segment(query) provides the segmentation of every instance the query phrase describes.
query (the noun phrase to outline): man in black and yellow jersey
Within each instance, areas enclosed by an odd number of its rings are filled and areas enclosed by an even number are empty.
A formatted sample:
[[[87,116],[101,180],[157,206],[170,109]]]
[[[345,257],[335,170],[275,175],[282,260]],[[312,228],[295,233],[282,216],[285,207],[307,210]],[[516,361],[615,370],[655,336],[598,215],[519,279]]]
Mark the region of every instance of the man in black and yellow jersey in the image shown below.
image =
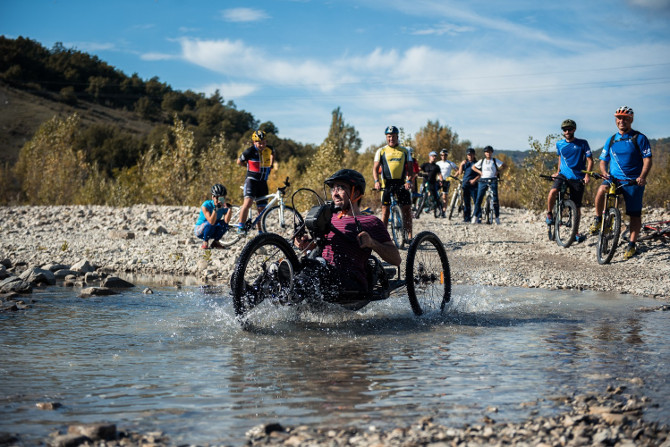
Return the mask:
[[[388,225],[391,199],[391,194],[395,194],[396,199],[400,206],[408,238],[412,239],[411,190],[412,182],[414,175],[412,167],[412,158],[407,148],[399,145],[399,129],[395,126],[388,126],[385,130],[387,145],[377,150],[375,154],[373,171],[374,187],[377,191],[383,187],[382,200],[382,220],[384,224]]]

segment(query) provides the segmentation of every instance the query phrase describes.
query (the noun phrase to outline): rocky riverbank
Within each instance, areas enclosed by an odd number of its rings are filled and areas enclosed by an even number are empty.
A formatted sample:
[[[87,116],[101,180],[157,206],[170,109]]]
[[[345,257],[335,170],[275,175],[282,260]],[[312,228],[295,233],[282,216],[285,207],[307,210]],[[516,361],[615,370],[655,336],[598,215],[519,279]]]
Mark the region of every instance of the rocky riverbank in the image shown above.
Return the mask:
[[[196,207],[180,207],[140,205],[127,208],[94,206],[0,207],[0,259],[4,265],[3,276],[24,270],[29,267],[68,266],[88,262],[99,273],[113,273],[122,277],[129,274],[168,275],[178,282],[185,275],[200,283],[227,284],[243,242],[228,249],[202,250],[192,231],[198,211]],[[434,231],[447,246],[453,283],[537,288],[612,291],[668,300],[670,287],[670,245],[662,242],[639,243],[639,255],[627,261],[623,260],[624,245],[620,247],[610,265],[599,266],[595,257],[595,236],[565,250],[547,239],[544,217],[537,213],[515,209],[502,209],[500,225],[476,225],[425,216],[415,222],[415,233],[424,230]],[[670,211],[645,210],[644,220],[670,219]],[[582,230],[592,221],[593,213],[585,209]]]

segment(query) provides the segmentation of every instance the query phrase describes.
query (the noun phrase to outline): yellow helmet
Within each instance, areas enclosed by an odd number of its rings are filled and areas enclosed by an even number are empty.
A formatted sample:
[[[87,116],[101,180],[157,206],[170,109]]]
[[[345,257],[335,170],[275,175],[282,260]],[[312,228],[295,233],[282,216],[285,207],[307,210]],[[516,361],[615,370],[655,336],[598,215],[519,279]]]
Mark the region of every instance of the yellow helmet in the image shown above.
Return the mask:
[[[259,141],[265,140],[266,138],[265,132],[264,132],[261,130],[256,130],[252,135],[252,140],[256,142]]]

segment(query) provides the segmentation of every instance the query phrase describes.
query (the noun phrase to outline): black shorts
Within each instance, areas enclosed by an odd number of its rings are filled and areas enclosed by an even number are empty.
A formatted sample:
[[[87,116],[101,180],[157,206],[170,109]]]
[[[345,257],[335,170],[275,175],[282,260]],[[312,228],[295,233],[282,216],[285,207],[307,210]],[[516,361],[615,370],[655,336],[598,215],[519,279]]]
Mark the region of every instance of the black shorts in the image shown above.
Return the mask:
[[[253,198],[262,197],[268,194],[268,186],[266,181],[260,181],[249,178],[246,178],[244,186],[244,198],[249,197]],[[265,200],[257,200],[256,203],[258,207],[263,207],[268,203],[267,199]]]
[[[582,203],[583,195],[585,186],[582,180],[576,179],[568,179],[563,176],[559,174],[555,179],[551,189],[560,189],[561,185],[565,182],[567,183],[570,193],[570,199],[574,202],[577,207],[581,207]]]
[[[448,181],[443,181],[442,184],[442,191],[446,194],[448,194],[450,187],[450,182]]]
[[[394,194],[399,205],[411,205],[411,195],[410,191],[405,188],[402,180],[399,181],[395,180],[385,180],[385,188],[382,194],[381,204],[385,206],[389,206],[391,202],[391,194]]]

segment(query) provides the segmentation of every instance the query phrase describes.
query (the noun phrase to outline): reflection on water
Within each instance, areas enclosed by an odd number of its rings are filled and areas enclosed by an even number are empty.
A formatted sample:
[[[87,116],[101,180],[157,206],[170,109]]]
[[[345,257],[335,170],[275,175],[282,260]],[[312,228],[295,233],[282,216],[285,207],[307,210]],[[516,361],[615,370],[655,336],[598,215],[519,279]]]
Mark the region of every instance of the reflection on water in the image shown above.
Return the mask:
[[[284,424],[405,426],[426,415],[434,416],[438,422],[457,426],[480,421],[485,414],[496,420],[519,420],[533,413],[551,414],[559,409],[556,396],[604,390],[608,384],[626,385],[629,391],[650,396],[658,406],[650,409],[645,417],[667,422],[670,412],[668,312],[639,312],[641,306],[659,306],[658,302],[627,296],[579,292],[456,286],[447,313],[414,317],[405,296],[373,304],[355,314],[335,307],[326,309],[258,308],[253,331],[242,331],[235,320],[229,297],[191,286],[179,288],[156,285],[153,295],[141,295],[142,286],[117,296],[80,299],[70,289],[52,288],[33,294],[36,306],[26,312],[0,315],[2,328],[0,358],[0,431],[17,433],[32,441],[73,423],[115,422],[122,428],[165,431],[175,442],[212,443],[240,443],[246,430],[259,423],[277,421]],[[56,411],[37,411],[36,402],[57,401],[64,405]]]

